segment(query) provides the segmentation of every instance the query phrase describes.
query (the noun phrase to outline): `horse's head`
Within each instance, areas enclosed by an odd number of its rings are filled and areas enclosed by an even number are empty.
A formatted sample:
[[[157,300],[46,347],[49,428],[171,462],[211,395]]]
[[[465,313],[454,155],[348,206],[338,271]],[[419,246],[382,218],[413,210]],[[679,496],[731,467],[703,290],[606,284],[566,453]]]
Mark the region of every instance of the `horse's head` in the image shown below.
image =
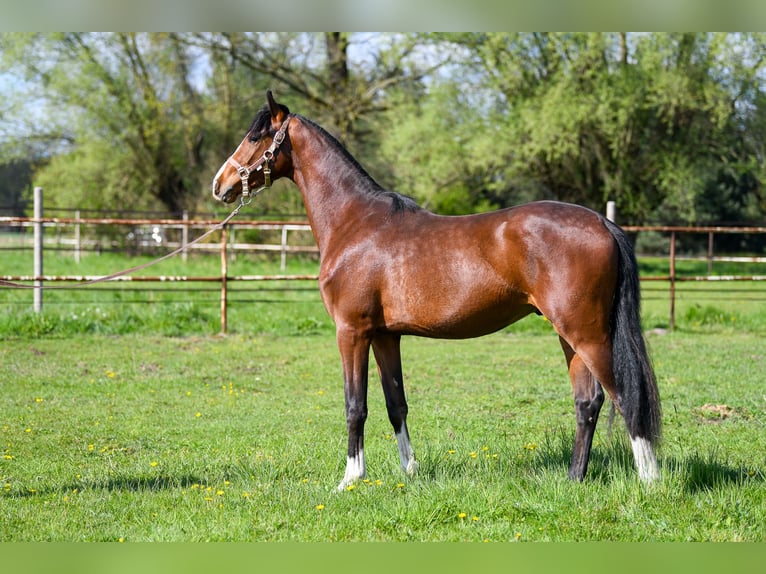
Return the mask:
[[[271,185],[271,181],[289,174],[291,169],[291,160],[289,152],[289,141],[285,141],[291,116],[287,107],[276,102],[271,92],[267,90],[267,105],[259,111],[246,136],[234,152],[221,167],[213,179],[212,191],[215,198],[226,203],[231,203],[241,195],[246,197],[251,194],[256,194]]]

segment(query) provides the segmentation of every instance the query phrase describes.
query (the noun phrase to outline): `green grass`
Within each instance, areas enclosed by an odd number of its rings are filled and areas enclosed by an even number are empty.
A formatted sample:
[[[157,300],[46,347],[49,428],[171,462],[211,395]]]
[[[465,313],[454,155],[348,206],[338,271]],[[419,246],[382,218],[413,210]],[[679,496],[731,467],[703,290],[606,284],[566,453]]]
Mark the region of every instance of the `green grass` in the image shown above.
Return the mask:
[[[669,302],[666,282],[644,282],[644,324],[657,370],[664,407],[665,435],[660,457],[664,480],[650,488],[638,483],[621,423],[608,435],[604,408],[586,481],[576,485],[566,478],[574,427],[573,407],[563,357],[549,323],[534,315],[493,336],[458,342],[405,339],[403,350],[412,439],[421,464],[418,477],[404,478],[373,367],[366,446],[369,480],[342,494],[334,491],[344,471],[346,437],[340,363],[330,322],[313,282],[230,284],[229,336],[219,337],[219,289],[216,283],[183,284],[112,284],[78,290],[46,292],[43,314],[32,314],[30,291],[0,290],[0,373],[0,541],[53,540],[466,540],[470,541],[607,540],[766,540],[766,452],[763,336],[766,331],[763,283],[677,284],[676,333],[667,333]],[[76,266],[70,258],[46,255],[46,274],[107,274],[150,259],[91,254]],[[141,272],[146,275],[219,275],[218,257],[193,256],[185,263],[177,258]],[[278,264],[261,257],[240,256],[229,265],[229,275],[279,273]],[[30,274],[28,256],[4,252],[2,274]],[[287,273],[316,273],[316,262],[292,257]],[[641,262],[644,275],[662,275],[661,262]],[[720,273],[757,273],[727,268]],[[682,273],[703,274],[687,266]]]
[[[418,477],[403,477],[379,386],[371,384],[366,447],[369,480],[346,492],[335,492],[345,464],[345,427],[339,358],[331,334],[298,336],[238,335],[225,337],[81,336],[17,337],[4,342],[0,351],[3,372],[0,412],[0,536],[3,541],[58,540],[263,540],[461,540],[470,541],[657,540],[766,541],[766,406],[763,395],[764,350],[757,334],[678,334],[649,336],[663,399],[666,431],[660,457],[664,478],[651,488],[638,483],[620,423],[608,438],[605,407],[586,481],[580,484],[566,479],[574,425],[573,407],[562,354],[553,335],[503,333],[459,343],[406,338],[403,349],[413,443],[422,465]]]

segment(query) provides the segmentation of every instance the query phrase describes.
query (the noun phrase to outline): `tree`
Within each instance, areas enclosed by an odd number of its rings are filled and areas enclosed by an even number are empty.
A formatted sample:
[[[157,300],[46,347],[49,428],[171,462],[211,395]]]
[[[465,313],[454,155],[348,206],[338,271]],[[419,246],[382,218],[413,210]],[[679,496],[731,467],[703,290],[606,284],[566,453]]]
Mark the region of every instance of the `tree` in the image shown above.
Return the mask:
[[[464,171],[464,179],[480,202],[491,196],[499,207],[530,199],[552,198],[579,203],[601,210],[607,200],[616,199],[622,222],[664,221],[689,223],[713,215],[700,201],[709,187],[727,172],[743,205],[761,186],[755,184],[763,174],[755,155],[761,136],[749,139],[746,134],[763,114],[763,80],[764,52],[762,35],[697,34],[471,33],[428,35],[423,40],[438,46],[450,45],[463,62],[444,83],[460,86],[467,107],[481,110],[461,117],[450,107],[442,108],[442,115],[452,121],[450,133],[463,132],[469,124],[473,137],[465,138],[462,151],[445,150],[439,160],[443,164],[465,164],[468,157],[472,168]],[[427,177],[429,166],[423,165],[407,172],[407,178]],[[407,165],[404,151],[389,159],[396,165]],[[475,181],[480,172],[487,173],[483,181]],[[749,145],[736,145],[744,139]],[[419,120],[404,120],[400,125]]]
[[[30,88],[18,100],[35,93],[40,96],[36,116],[46,121],[26,127],[24,141],[46,142],[34,150],[48,165],[36,175],[39,184],[66,191],[66,203],[139,208],[161,208],[174,213],[209,201],[209,181],[222,162],[242,138],[252,116],[262,104],[266,88],[273,88],[290,106],[323,124],[375,169],[378,142],[376,118],[386,109],[390,94],[399,87],[414,84],[440,64],[420,58],[412,35],[295,34],[281,33],[138,34],[102,34],[10,35],[1,38],[4,66],[23,75]],[[269,201],[282,202],[285,194],[270,194]]]
[[[0,165],[0,212],[4,212],[4,215],[17,216],[23,216],[26,207],[28,191],[31,184],[32,166],[28,160],[16,159]]]
[[[26,78],[44,96],[40,114],[45,116],[47,127],[32,131],[33,137],[58,135],[65,152],[55,156],[41,151],[51,161],[40,178],[47,184],[59,189],[61,180],[73,187],[75,180],[85,187],[68,198],[138,207],[163,206],[170,212],[179,213],[187,205],[190,192],[196,186],[195,175],[201,164],[202,125],[201,98],[191,82],[192,55],[172,35],[158,36],[139,34],[77,34],[18,35],[4,38],[14,58],[10,63],[24,72]]]

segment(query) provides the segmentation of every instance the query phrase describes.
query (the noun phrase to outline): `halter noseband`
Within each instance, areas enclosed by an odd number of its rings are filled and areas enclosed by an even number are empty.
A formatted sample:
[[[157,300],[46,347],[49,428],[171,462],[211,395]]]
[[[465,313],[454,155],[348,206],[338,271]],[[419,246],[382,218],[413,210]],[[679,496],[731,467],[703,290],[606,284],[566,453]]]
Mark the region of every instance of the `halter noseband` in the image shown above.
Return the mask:
[[[271,187],[271,169],[270,164],[283,141],[285,137],[288,124],[292,116],[289,114],[275,135],[271,144],[263,153],[259,159],[247,166],[242,166],[232,155],[226,161],[236,169],[242,183],[242,194],[244,198],[250,197],[249,178],[250,174],[254,171],[259,171],[263,168],[264,176],[264,184],[252,193],[256,195],[264,190]]]

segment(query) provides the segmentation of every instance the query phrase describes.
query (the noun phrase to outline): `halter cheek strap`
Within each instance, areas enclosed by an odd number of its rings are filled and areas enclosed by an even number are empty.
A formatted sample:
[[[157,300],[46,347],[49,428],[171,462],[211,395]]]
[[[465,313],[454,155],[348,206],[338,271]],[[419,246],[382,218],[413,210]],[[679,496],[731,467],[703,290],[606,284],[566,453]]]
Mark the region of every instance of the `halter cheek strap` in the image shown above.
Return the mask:
[[[242,166],[232,155],[226,161],[236,169],[242,183],[242,194],[244,198],[250,197],[249,177],[252,172],[263,170],[264,174],[264,184],[252,193],[256,195],[264,190],[271,187],[271,163],[275,155],[285,138],[286,132],[291,116],[288,116],[275,135],[271,144],[263,153],[259,159],[247,166]]]

